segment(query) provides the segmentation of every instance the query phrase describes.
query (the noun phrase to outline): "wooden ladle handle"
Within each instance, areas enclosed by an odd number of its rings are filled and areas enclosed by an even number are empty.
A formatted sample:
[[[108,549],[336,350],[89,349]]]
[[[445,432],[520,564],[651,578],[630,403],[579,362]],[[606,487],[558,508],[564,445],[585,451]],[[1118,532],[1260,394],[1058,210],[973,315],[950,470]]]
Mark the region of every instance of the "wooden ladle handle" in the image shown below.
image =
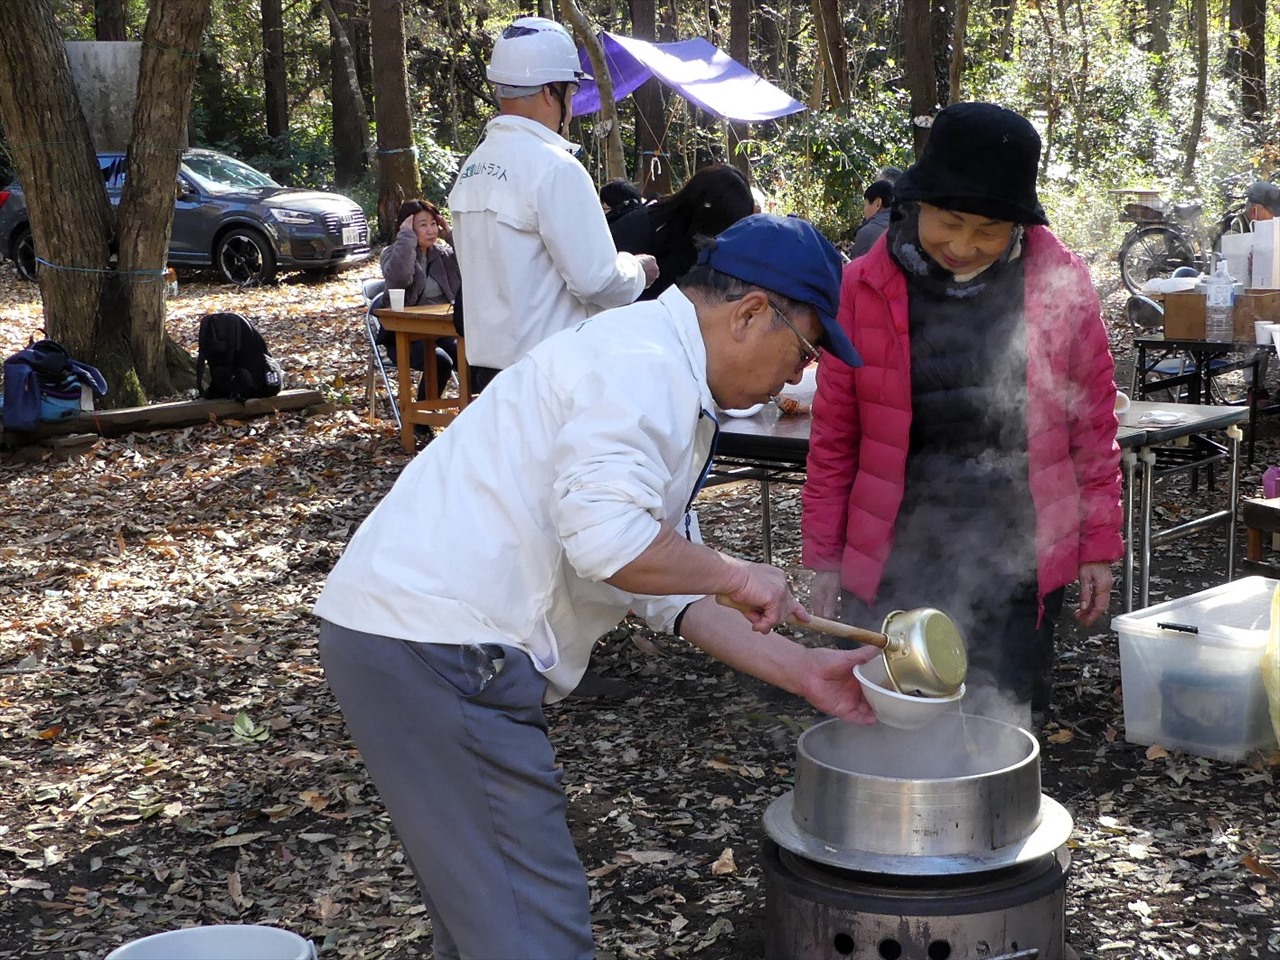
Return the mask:
[[[883,649],[889,645],[889,639],[885,634],[845,624],[826,618],[812,616],[809,621],[802,621],[794,617],[789,619],[789,624],[836,638],[870,644]],[[719,604],[744,612],[751,612],[752,608],[747,605],[737,603],[722,593],[715,598]]]

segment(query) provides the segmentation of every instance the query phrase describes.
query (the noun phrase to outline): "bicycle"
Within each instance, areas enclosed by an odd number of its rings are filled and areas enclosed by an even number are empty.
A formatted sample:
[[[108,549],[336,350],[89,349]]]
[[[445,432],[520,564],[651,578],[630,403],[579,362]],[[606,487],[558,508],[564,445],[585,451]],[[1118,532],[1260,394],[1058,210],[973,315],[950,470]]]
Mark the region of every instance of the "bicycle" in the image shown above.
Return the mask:
[[[1248,232],[1247,205],[1242,197],[1228,196],[1228,207],[1214,222],[1205,222],[1203,203],[1196,201],[1168,204],[1157,198],[1149,202],[1136,201],[1124,204],[1120,220],[1135,223],[1122,240],[1118,255],[1122,281],[1131,294],[1139,294],[1146,282],[1157,277],[1167,276],[1180,267],[1191,267],[1202,273],[1209,272],[1213,253],[1218,250],[1223,233]]]

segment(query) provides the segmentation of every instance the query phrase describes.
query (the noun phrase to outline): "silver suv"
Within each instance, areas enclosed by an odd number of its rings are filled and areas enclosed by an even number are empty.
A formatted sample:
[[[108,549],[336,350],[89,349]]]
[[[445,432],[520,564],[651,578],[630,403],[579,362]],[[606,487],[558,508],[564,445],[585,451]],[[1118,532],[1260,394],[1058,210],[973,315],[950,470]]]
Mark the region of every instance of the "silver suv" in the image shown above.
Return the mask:
[[[179,174],[168,263],[176,267],[215,267],[228,282],[244,286],[270,282],[280,270],[302,270],[324,274],[370,257],[369,229],[362,209],[350,199],[334,193],[284,187],[257,170],[220,152],[204,149],[188,149],[184,154]],[[36,280],[36,256],[22,187],[15,183],[0,193],[0,256],[14,260],[20,276]],[[118,152],[97,155],[110,203],[118,205],[125,177],[125,155]]]

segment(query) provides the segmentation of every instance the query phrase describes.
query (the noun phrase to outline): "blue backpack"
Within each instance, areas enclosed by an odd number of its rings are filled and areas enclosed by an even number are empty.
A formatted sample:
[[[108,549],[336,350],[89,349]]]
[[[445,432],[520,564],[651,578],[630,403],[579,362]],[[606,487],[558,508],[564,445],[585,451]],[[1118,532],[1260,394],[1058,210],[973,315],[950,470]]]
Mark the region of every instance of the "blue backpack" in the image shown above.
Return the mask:
[[[73,359],[61,345],[49,339],[29,344],[4,362],[4,392],[2,408],[4,429],[14,431],[34,431],[41,422],[52,422],[78,415],[81,410],[82,387],[88,387],[96,400],[106,395],[107,386],[101,374],[96,368]]]

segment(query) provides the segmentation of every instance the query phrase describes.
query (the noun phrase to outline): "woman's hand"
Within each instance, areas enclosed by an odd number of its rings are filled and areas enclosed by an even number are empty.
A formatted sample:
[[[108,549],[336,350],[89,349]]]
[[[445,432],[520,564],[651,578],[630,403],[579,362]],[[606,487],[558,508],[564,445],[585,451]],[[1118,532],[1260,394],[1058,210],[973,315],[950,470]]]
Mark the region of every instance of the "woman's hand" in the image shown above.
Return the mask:
[[[1113,579],[1109,563],[1085,563],[1079,567],[1079,605],[1074,615],[1079,622],[1087,626],[1091,625],[1109,608]]]
[[[398,231],[402,232],[407,230],[416,236],[416,232],[414,228],[414,215],[412,214],[407,217],[399,224]]]
[[[435,219],[438,227],[439,237],[447,243],[452,244],[452,231],[451,226],[442,214],[437,214]]]
[[[839,594],[841,589],[840,575],[838,571],[821,571],[814,574],[810,587],[810,608],[812,613],[817,616],[830,619],[835,617],[837,610]]]

